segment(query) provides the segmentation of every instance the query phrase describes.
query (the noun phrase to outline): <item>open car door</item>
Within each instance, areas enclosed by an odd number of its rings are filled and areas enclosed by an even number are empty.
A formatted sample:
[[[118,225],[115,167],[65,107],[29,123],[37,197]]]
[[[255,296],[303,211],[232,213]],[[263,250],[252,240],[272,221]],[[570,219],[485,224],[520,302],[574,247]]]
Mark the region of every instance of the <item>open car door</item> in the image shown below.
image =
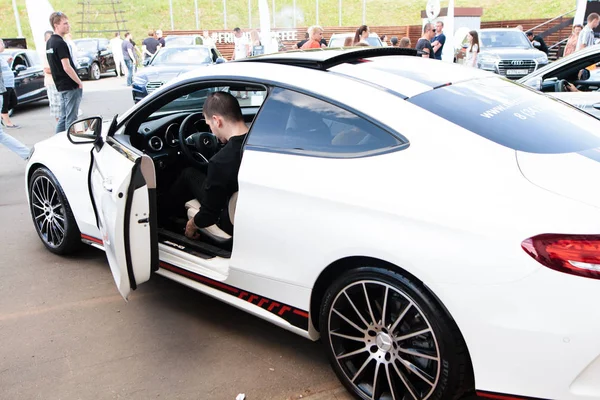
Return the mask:
[[[119,291],[126,301],[130,291],[136,289],[138,285],[149,280],[152,271],[158,270],[158,253],[155,170],[152,159],[121,143],[115,137],[107,136],[106,141],[98,140],[92,151],[92,159],[89,185],[95,208],[99,228],[110,267]]]

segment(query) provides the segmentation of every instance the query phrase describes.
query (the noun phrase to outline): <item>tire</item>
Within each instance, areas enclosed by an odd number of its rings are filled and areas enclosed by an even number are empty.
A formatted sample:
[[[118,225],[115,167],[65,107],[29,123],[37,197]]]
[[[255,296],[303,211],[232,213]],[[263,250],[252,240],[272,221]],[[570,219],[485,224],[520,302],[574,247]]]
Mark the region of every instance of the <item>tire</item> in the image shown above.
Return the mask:
[[[101,76],[101,73],[99,65],[97,62],[93,62],[90,66],[89,77],[90,80],[99,80]]]
[[[320,316],[321,339],[335,373],[344,385],[356,398],[377,400],[406,399],[455,399],[472,389],[471,366],[465,343],[455,324],[423,285],[393,271],[371,267],[363,267],[345,273],[328,288],[321,305]]]
[[[64,255],[74,253],[81,245],[81,235],[73,214],[63,190],[52,173],[47,169],[42,167],[35,170],[31,177],[28,190],[31,214],[38,235],[47,249],[56,254]]]

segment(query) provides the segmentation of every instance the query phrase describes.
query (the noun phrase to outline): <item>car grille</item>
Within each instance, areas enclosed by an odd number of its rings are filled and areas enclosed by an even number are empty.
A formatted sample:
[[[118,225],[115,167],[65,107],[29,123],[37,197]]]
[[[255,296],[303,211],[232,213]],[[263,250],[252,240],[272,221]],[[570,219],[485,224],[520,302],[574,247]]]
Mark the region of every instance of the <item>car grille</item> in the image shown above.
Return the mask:
[[[165,82],[159,81],[151,81],[146,84],[146,89],[148,94],[152,93],[152,92],[161,87],[164,83]]]
[[[501,60],[498,64],[498,73],[501,75],[516,79],[524,76],[535,71],[537,64],[534,60]]]

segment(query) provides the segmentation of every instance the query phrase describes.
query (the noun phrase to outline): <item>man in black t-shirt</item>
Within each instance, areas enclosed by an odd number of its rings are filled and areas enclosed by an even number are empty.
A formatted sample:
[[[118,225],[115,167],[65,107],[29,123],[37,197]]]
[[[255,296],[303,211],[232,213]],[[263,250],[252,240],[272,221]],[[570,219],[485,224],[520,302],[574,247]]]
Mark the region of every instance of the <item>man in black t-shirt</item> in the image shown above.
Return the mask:
[[[200,210],[186,223],[185,234],[189,239],[199,239],[199,230],[205,230],[210,232],[214,225],[219,226],[227,233],[231,235],[232,231],[229,221],[221,221],[222,212],[228,207],[229,200],[238,190],[238,176],[242,155],[242,149],[248,129],[244,121],[238,101],[231,94],[224,92],[214,92],[209,95],[204,104],[203,113],[205,120],[211,131],[221,143],[225,143],[224,147],[210,159],[205,173],[193,167],[186,168],[170,189],[172,200],[181,203],[194,198],[200,202]]]
[[[418,54],[425,58],[434,58],[434,53],[433,48],[431,44],[431,40],[432,40],[435,34],[432,27],[432,23],[426,23],[423,28],[423,35],[418,41],[415,48],[418,52]]]
[[[53,12],[50,17],[50,23],[54,30],[54,34],[49,39],[46,43],[46,55],[53,79],[60,96],[60,106],[59,117],[56,129],[56,133],[64,131],[76,120],[82,97],[82,91],[83,85],[78,76],[68,45],[63,38],[66,34],[70,32],[70,26],[67,16],[61,12]]]
[[[160,46],[160,42],[156,39],[154,30],[148,31],[148,36],[142,43],[142,51],[144,59],[145,60],[153,56],[156,52]]]

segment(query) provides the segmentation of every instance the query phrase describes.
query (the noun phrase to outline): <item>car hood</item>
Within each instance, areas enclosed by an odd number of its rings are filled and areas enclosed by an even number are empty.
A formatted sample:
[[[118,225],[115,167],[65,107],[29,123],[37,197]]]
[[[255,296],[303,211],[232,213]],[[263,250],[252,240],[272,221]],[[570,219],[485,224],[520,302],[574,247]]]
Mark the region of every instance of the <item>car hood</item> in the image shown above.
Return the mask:
[[[539,57],[545,53],[533,48],[528,49],[522,48],[487,48],[481,50],[480,55],[493,55],[498,57],[502,59],[514,59],[531,60]]]
[[[149,66],[140,71],[136,74],[138,77],[143,78],[149,81],[162,81],[166,82],[180,75],[199,68],[205,67],[212,64],[195,64],[193,65],[182,65],[160,66]]]
[[[533,184],[551,192],[600,208],[600,185],[594,184],[600,173],[600,147],[579,152],[556,154],[540,154],[517,151],[517,161],[522,174]]]

